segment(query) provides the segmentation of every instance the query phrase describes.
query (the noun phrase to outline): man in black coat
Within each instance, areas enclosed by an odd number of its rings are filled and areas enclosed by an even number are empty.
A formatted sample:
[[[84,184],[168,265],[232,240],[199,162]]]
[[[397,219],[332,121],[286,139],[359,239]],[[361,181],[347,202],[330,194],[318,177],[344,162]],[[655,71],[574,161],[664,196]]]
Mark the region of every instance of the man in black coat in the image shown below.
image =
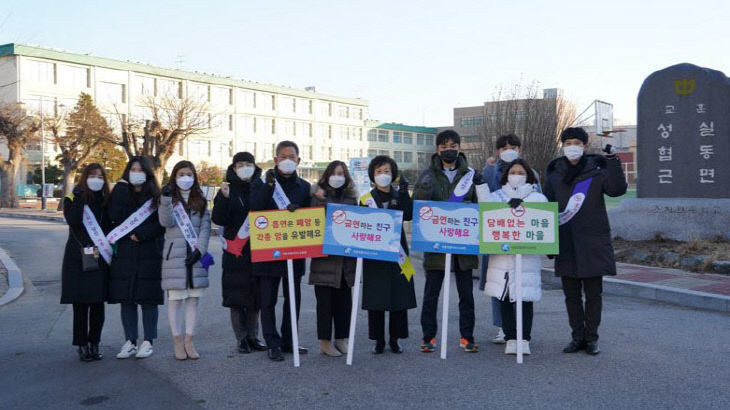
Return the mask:
[[[283,360],[282,352],[292,352],[293,348],[288,286],[286,261],[276,261],[253,263],[253,272],[259,279],[260,303],[262,328],[268,349],[268,357],[275,362]],[[283,141],[277,144],[274,161],[276,165],[274,169],[268,170],[265,175],[264,183],[254,189],[251,196],[251,211],[279,209],[273,197],[276,182],[280,184],[291,204],[286,208],[293,213],[297,208],[309,206],[310,200],[310,184],[297,175],[296,168],[300,161],[298,145],[291,141]],[[297,259],[293,261],[294,273],[294,286],[296,314],[298,320],[301,296],[300,285],[301,279],[305,272],[305,259]],[[280,281],[283,282],[284,301],[281,329],[281,336],[277,333],[275,311]],[[308,352],[306,348],[300,347],[299,353],[304,354]]]
[[[564,353],[572,353],[585,349],[588,354],[595,355],[600,352],[597,342],[602,308],[602,276],[617,274],[608,218],[603,194],[614,197],[625,194],[627,185],[620,161],[615,154],[615,150],[608,144],[604,150],[605,155],[587,155],[588,134],[581,128],[567,128],[561,134],[564,156],[554,160],[547,166],[545,192],[548,199],[559,203],[560,215],[559,239],[560,245],[559,253],[555,258],[555,275],[561,277],[573,340],[564,348]],[[581,292],[585,293],[586,299],[584,304]]]

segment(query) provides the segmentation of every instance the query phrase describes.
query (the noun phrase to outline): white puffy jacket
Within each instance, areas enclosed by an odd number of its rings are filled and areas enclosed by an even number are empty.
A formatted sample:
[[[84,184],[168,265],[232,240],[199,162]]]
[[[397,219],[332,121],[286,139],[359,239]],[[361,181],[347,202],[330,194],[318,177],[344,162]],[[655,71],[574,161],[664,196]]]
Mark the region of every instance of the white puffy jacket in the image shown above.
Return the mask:
[[[516,255],[489,255],[489,259],[487,271],[487,281],[484,291],[486,295],[496,297],[502,301],[508,293],[511,302],[515,302],[516,293],[514,279]],[[534,302],[541,300],[541,271],[542,259],[541,255],[522,255],[522,300],[528,302]],[[547,202],[547,198],[542,194],[536,191],[533,186],[525,184],[515,189],[508,185],[503,186],[500,190],[492,193],[492,202],[506,202],[512,198],[521,198],[525,202]]]

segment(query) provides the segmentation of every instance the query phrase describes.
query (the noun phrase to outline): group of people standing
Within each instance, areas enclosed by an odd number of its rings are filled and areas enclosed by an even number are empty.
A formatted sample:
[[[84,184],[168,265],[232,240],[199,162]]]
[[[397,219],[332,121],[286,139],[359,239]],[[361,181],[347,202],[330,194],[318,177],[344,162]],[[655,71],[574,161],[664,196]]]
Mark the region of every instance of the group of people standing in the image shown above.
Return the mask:
[[[167,301],[174,356],[178,360],[200,358],[193,342],[200,299],[209,285],[208,268],[213,262],[208,250],[212,223],[219,225],[222,243],[222,305],[230,309],[231,324],[239,352],[266,351],[271,361],[280,361],[293,350],[290,303],[294,303],[298,322],[305,259],[294,260],[294,300],[290,300],[286,261],[252,262],[247,219],[250,211],[284,209],[294,213],[299,207],[322,206],[332,203],[402,210],[404,222],[412,219],[413,199],[464,202],[502,201],[517,209],[524,202],[557,201],[560,209],[560,253],[554,256],[557,276],[561,276],[573,339],[563,351],[598,354],[597,331],[601,314],[601,276],[616,274],[603,195],[618,196],[625,192],[626,184],[619,161],[608,145],[604,155],[586,155],[588,135],[580,128],[567,128],[561,135],[565,155],[551,162],[545,175],[546,184],[542,190],[538,175],[520,155],[520,139],[512,134],[497,139],[498,160],[490,161],[482,174],[469,167],[457,133],[449,129],[438,134],[430,166],[421,173],[410,196],[409,184],[392,158],[382,155],[371,159],[368,173],[373,189],[359,197],[345,162],[332,161],[314,185],[298,176],[299,148],[293,141],[282,141],[276,146],[273,169],[263,172],[250,152],[234,154],[210,212],[191,161],[179,161],[174,167],[168,184],[161,188],[146,158],[132,157],[112,191],[103,168],[98,163],[86,166],[73,193],[64,199],[64,215],[69,227],[62,272],[62,303],[74,304],[73,341],[83,362],[102,359],[99,343],[104,322],[104,303],[121,303],[121,319],[126,340],[116,358],[145,358],[152,354],[157,332],[158,306]],[[385,311],[389,312],[388,347],[394,353],[403,353],[399,340],[409,337],[408,310],[416,308],[414,281],[406,236],[402,232],[399,262],[363,260],[363,309],[368,310],[368,335],[375,342],[372,353],[383,354],[386,346]],[[534,303],[541,298],[540,256],[524,256],[522,284],[514,284],[514,256],[490,254],[482,270],[484,292],[492,298],[493,323],[500,328],[495,342],[506,343],[506,354],[516,354],[519,341],[528,355]],[[356,259],[335,255],[311,259],[309,279],[316,296],[317,335],[321,354],[335,357],[347,353]],[[459,297],[460,346],[467,352],[477,352],[472,271],[480,266],[476,255],[456,255],[452,265]],[[445,255],[427,252],[424,256],[426,278],[421,315],[422,334],[421,352],[435,352],[437,328],[436,311],[444,276]],[[523,286],[523,341],[516,340],[514,289]],[[277,329],[276,310],[280,287],[284,297],[281,325]],[[140,307],[144,331],[141,345],[137,332]],[[576,205],[575,197],[579,192],[585,199]],[[300,355],[309,352],[305,347],[298,346]],[[259,321],[264,341],[259,340]],[[587,295],[584,308],[581,291]]]

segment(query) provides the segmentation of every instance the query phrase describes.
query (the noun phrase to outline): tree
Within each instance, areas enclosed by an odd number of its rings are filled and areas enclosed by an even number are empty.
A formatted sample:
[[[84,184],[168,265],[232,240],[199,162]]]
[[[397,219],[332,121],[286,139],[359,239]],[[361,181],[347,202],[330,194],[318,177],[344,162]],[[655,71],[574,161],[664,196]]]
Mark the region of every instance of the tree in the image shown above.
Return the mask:
[[[105,169],[109,182],[113,183],[117,181],[121,178],[124,169],[126,165],[127,159],[126,155],[120,150],[118,146],[106,141],[102,141],[92,152],[90,156],[86,160],[85,165],[96,162],[102,165]]]
[[[483,123],[479,130],[478,149],[470,154],[470,163],[482,166],[486,161],[488,156],[495,154],[495,143],[498,136],[512,133],[517,135],[522,139],[521,155],[539,172],[543,173],[549,162],[557,155],[559,144],[559,133],[572,122],[575,116],[575,106],[560,95],[541,95],[542,89],[537,81],[526,85],[516,84],[509,88],[501,87],[497,89],[492,101],[485,103]]]
[[[0,107],[0,141],[5,144],[7,151],[6,157],[0,151],[0,207],[18,207],[17,188],[17,176],[19,168],[25,159],[25,148],[28,143],[37,141],[40,122],[34,117],[30,115],[18,104],[12,104],[2,103]]]
[[[149,157],[157,178],[161,182],[163,175],[163,171],[169,158],[173,155],[179,143],[183,142],[189,136],[206,132],[212,127],[213,115],[209,113],[209,107],[207,102],[202,102],[186,97],[167,96],[163,97],[147,97],[142,102],[144,114],[139,118],[126,122],[122,113],[117,112],[122,129],[121,134],[108,140],[121,147],[129,158],[140,155]]]
[[[223,175],[224,171],[219,167],[215,165],[211,165],[206,163],[205,161],[201,161],[200,165],[197,168],[197,174],[200,185],[207,185],[218,186],[222,183],[223,179]]]
[[[62,115],[49,118],[45,126],[51,131],[52,139],[61,152],[58,157],[59,162],[63,168],[63,196],[69,194],[72,189],[76,171],[82,163],[86,162],[89,157],[99,144],[112,137],[112,131],[105,118],[101,116],[90,95],[82,92],[79,97],[73,111],[66,117]]]
[[[63,171],[58,167],[54,165],[46,165],[45,172],[45,177],[46,183],[51,183],[56,184],[60,183],[63,179]],[[33,172],[33,183],[38,184],[42,183],[42,178],[41,167],[37,167]]]

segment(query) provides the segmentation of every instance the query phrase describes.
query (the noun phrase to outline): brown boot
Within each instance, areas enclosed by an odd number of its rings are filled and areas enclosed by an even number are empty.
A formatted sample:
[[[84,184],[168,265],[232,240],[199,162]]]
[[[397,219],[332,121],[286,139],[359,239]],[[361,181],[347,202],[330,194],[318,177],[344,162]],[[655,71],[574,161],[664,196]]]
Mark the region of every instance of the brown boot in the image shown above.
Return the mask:
[[[174,350],[174,355],[177,360],[186,360],[188,356],[186,354],[184,345],[183,340],[181,335],[176,335],[178,336],[173,336]]]
[[[332,344],[330,340],[319,340],[320,348],[320,353],[331,357],[338,357],[342,355]]]
[[[193,343],[193,335],[187,334],[185,335],[184,348],[185,352],[187,353],[187,357],[191,359],[195,360],[200,358],[200,356],[196,350]]]

